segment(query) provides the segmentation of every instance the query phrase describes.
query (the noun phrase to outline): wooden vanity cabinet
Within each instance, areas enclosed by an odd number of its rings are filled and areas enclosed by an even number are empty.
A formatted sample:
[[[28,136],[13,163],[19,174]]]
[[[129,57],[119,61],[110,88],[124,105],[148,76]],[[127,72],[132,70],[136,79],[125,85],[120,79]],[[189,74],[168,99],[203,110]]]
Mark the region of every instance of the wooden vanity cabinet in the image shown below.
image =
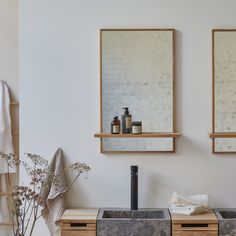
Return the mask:
[[[177,214],[171,214],[172,222],[172,236],[218,236],[218,220],[214,212],[212,210],[208,213],[206,213],[197,215],[189,216]]]
[[[98,212],[98,209],[67,209],[64,213],[60,221],[61,229],[61,236],[96,236],[96,220]]]

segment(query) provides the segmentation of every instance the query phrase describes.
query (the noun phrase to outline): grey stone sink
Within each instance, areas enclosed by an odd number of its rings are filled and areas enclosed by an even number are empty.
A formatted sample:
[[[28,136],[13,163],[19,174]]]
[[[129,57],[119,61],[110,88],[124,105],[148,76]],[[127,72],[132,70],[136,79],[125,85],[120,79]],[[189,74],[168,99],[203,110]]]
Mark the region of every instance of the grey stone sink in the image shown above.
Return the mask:
[[[138,211],[122,210],[123,211],[115,210],[111,211],[107,210],[104,210],[103,213],[102,218],[111,218],[115,219],[119,218],[130,219],[165,219],[166,216],[163,210],[158,210],[148,211],[142,210]]]
[[[219,236],[223,236],[236,235],[236,208],[221,208],[217,209],[214,209],[216,215],[219,221]]]
[[[159,208],[157,209],[141,209],[132,211],[128,209],[112,208],[108,209],[104,208],[105,209],[100,209],[97,219],[97,236],[158,236],[171,236],[171,224],[170,217],[168,209]]]
[[[236,219],[236,211],[232,211],[232,210],[227,211],[223,210],[224,211],[219,211],[219,212],[223,219]]]

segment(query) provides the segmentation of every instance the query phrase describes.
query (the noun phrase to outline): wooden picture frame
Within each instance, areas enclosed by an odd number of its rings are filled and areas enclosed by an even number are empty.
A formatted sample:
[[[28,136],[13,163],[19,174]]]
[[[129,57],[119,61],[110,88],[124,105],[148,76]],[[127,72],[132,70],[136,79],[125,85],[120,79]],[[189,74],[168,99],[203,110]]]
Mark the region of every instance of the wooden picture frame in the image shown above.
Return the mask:
[[[176,109],[175,84],[175,29],[101,29],[100,32],[100,133],[95,135],[95,137],[99,137],[101,139],[100,146],[100,151],[103,153],[150,153],[167,152],[171,153],[175,152],[175,138],[180,136],[180,134],[176,132],[176,119],[175,115]],[[167,130],[149,130],[138,136],[130,134],[126,136],[128,138],[124,138],[124,134],[117,135],[113,135],[109,134],[109,129],[107,128],[109,123],[107,120],[104,121],[104,96],[104,92],[103,90],[105,86],[103,77],[105,73],[104,58],[104,34],[108,34],[106,33],[111,33],[114,40],[115,47],[123,47],[123,44],[117,41],[119,37],[120,38],[124,37],[128,38],[128,43],[130,43],[129,38],[131,36],[133,41],[137,35],[139,41],[144,37],[143,41],[148,40],[148,37],[155,37],[158,46],[158,37],[160,37],[161,42],[166,44],[170,43],[171,47],[170,49],[171,51],[167,56],[171,57],[170,65],[171,73],[171,106],[171,128]],[[167,150],[158,150],[148,149],[148,148],[144,150],[136,149],[127,150],[126,147],[124,150],[119,148],[118,149],[114,148],[110,150],[106,147],[105,142],[112,142],[121,143],[120,139],[127,140],[126,143],[132,143],[135,139],[137,144],[140,143],[140,140],[145,140],[146,143],[147,138],[154,140],[158,140],[163,142],[167,140],[167,139],[171,140],[172,146]],[[172,41],[165,42],[165,40],[161,38],[162,31],[165,38]],[[112,115],[107,112],[109,116],[110,121],[115,114]],[[112,70],[108,71],[113,73],[115,67],[112,64]],[[109,41],[109,47],[113,47],[113,43]],[[126,58],[121,56],[123,61],[130,60]],[[107,60],[109,65],[111,60]],[[155,55],[152,55],[155,61]],[[118,112],[121,114],[121,108]],[[146,36],[149,32],[150,36]],[[112,107],[110,103],[108,107]],[[120,107],[122,108],[122,104]],[[105,122],[106,124],[104,127]]]
[[[236,63],[231,64],[232,60],[236,59],[236,29],[213,29],[212,32],[212,132],[209,137],[212,138],[212,154],[236,154],[236,128],[229,124],[234,119],[234,115],[230,116],[232,112],[236,107],[232,107],[230,108],[227,104],[229,100],[236,102],[236,86],[234,91],[235,97],[231,96],[229,89],[229,86],[231,91],[234,86],[231,85],[236,84]],[[235,66],[234,72],[235,74],[230,73]],[[217,96],[220,90],[221,97]],[[230,83],[229,78],[233,78]],[[220,109],[218,104],[222,104],[221,105]],[[220,83],[222,87],[219,86]],[[229,84],[227,89],[227,84]],[[236,109],[235,113],[236,116]]]

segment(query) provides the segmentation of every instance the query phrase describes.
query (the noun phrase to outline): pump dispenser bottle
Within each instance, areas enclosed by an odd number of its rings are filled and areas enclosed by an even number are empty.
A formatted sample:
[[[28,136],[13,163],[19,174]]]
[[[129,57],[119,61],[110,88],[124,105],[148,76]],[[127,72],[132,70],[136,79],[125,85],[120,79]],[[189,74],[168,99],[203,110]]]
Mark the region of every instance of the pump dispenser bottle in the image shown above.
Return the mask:
[[[132,117],[131,113],[130,115],[129,112],[128,107],[124,107],[123,109],[125,110],[123,115],[122,116],[122,133],[131,133]]]

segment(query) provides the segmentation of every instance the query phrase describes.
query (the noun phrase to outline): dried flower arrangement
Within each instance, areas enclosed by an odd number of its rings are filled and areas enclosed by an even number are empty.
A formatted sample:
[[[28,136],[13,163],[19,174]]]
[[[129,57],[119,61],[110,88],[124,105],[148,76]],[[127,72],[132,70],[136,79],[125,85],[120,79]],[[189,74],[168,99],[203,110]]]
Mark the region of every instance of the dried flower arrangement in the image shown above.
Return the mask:
[[[41,216],[40,212],[40,208],[45,204],[42,199],[41,194],[43,188],[48,187],[45,184],[45,178],[51,176],[54,186],[61,185],[57,177],[54,173],[50,173],[49,163],[46,159],[36,154],[26,153],[27,159],[30,160],[30,164],[25,161],[18,160],[14,154],[6,154],[0,152],[0,157],[4,158],[8,165],[8,182],[10,193],[10,202],[12,219],[12,223],[14,236],[25,236],[27,235],[32,236],[33,232],[36,222]],[[30,178],[29,186],[12,186],[10,175],[10,169],[14,166],[12,165],[19,166],[23,166],[23,167]],[[90,167],[83,163],[76,162],[76,163],[68,165],[66,169],[73,172],[74,176],[72,181],[67,187],[66,191],[68,191],[81,174],[90,171]]]

